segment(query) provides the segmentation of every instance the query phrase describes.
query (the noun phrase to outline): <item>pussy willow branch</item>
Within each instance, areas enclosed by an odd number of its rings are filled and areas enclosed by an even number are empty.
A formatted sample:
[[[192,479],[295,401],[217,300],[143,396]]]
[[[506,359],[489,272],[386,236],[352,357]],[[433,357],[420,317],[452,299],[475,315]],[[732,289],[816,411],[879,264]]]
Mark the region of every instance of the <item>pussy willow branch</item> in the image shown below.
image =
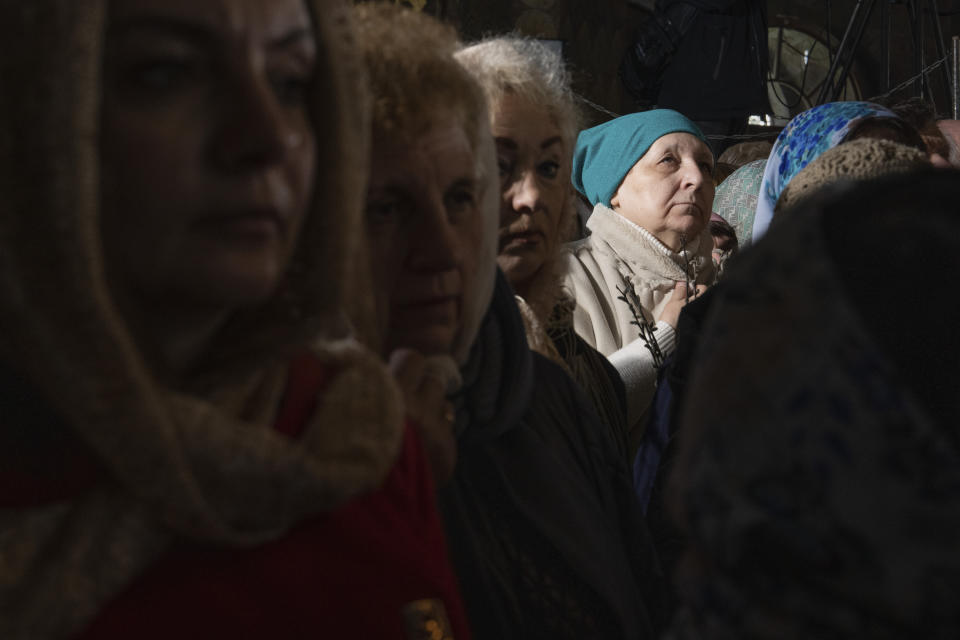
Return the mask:
[[[684,259],[684,270],[686,278],[686,291],[688,299],[692,299],[697,297],[699,293],[696,286],[696,280],[698,276],[695,265],[691,265],[689,253],[686,249],[687,245],[687,239],[685,234],[681,234],[681,254]]]
[[[655,335],[656,327],[655,323],[648,323],[645,318],[643,310],[632,283],[627,281],[624,288],[617,287],[618,299],[624,302],[629,308],[634,319],[631,323],[638,328],[639,337],[643,340],[645,346],[652,356],[654,366],[658,371],[663,363],[663,356]]]

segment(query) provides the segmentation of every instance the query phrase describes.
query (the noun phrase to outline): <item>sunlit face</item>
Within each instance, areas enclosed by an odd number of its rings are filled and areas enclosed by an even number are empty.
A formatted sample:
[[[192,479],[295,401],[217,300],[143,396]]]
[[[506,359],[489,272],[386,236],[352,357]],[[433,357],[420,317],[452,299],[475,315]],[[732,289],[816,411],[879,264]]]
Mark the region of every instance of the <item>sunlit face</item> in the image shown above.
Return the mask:
[[[570,194],[570,158],[559,128],[544,110],[508,92],[502,98],[493,113],[492,131],[496,144],[502,198],[499,230],[498,263],[515,289],[523,295],[525,286],[555,252],[559,241],[559,226],[563,209]]]
[[[312,194],[316,143],[306,108],[306,91],[314,69],[315,43],[310,17],[303,0],[110,0],[102,111],[103,231],[110,284],[124,296],[162,301],[172,307],[192,305],[232,309],[258,303],[274,291],[287,265]]]
[[[433,118],[431,126],[412,140],[377,136],[372,145],[371,170],[367,200],[367,230],[377,293],[388,313],[384,354],[402,346],[413,348],[427,355],[449,354],[465,321],[464,310],[476,295],[483,230],[480,193],[473,149],[461,124],[452,119]]]
[[[650,232],[659,240],[675,251],[682,247],[682,238],[692,239],[699,235],[710,219],[715,190],[712,178],[713,158],[709,147],[697,137],[687,133],[671,133],[658,138],[628,173],[611,200],[612,208],[627,219]]]

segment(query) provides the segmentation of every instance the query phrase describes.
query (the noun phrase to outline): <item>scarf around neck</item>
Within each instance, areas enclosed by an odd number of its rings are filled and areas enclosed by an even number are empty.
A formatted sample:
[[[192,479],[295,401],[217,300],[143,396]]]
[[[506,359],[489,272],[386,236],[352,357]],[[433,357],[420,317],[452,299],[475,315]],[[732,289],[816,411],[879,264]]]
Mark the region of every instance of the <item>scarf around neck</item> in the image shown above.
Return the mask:
[[[146,363],[113,300],[105,279],[99,232],[99,117],[102,57],[107,8],[105,0],[35,0],[28,3],[6,3],[0,10],[0,86],[20,88],[0,95],[0,277],[0,360],[45,403],[61,424],[64,440],[77,439],[103,472],[99,483],[79,497],[0,511],[0,638],[68,637],[90,620],[104,603],[130,584],[173,540],[237,549],[277,538],[306,517],[330,510],[382,483],[398,452],[403,426],[401,397],[384,366],[358,344],[341,340],[347,291],[358,301],[362,269],[357,261],[363,181],[366,172],[367,98],[361,88],[346,5],[334,0],[310,0],[317,35],[318,61],[311,96],[319,145],[316,198],[304,224],[294,261],[276,295],[254,311],[236,314],[212,348],[201,391],[187,381],[175,388],[161,383]],[[288,357],[309,350],[335,375],[298,440],[290,440],[270,429],[286,382]],[[37,435],[5,411],[3,428],[28,440]]]

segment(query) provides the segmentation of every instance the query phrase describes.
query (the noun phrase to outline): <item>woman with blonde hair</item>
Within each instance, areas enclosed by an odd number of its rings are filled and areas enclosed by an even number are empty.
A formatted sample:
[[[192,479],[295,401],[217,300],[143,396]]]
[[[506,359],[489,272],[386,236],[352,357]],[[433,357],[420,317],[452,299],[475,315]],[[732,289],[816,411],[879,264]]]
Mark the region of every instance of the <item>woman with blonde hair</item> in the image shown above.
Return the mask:
[[[387,316],[387,348],[410,347],[439,362],[453,363],[462,383],[450,393],[451,421],[445,436],[455,441],[456,462],[438,493],[448,539],[474,635],[483,638],[654,638],[656,599],[661,592],[658,570],[623,461],[603,432],[590,401],[558,365],[529,349],[512,288],[497,268],[497,239],[501,208],[494,144],[481,88],[452,55],[459,45],[453,29],[419,13],[388,5],[360,4],[356,13],[375,105],[367,218],[376,286]]]
[[[620,377],[608,361],[574,332],[572,322],[573,302],[563,290],[562,244],[573,239],[577,217],[575,192],[569,180],[574,145],[582,119],[561,57],[541,43],[515,36],[490,38],[460,50],[455,56],[480,83],[486,96],[492,131],[496,143],[501,190],[498,253],[498,263],[516,293],[531,347],[564,367],[588,394],[618,448],[626,455],[625,395]]]

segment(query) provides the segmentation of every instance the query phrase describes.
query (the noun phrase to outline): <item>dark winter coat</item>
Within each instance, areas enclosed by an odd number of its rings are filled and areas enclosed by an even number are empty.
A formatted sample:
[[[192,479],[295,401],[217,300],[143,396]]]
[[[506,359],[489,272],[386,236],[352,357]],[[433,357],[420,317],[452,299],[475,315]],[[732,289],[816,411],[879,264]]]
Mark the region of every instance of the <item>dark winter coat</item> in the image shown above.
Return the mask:
[[[766,2],[757,0],[697,0],[687,3],[700,9],[680,43],[677,51],[662,75],[662,82],[657,101],[659,107],[675,109],[695,121],[741,118],[768,112],[766,77],[768,50],[766,28]],[[660,0],[656,5],[661,12],[672,4],[677,4],[677,0]]]
[[[457,400],[459,460],[453,481],[439,494],[450,548],[475,638],[653,638],[659,605],[652,599],[660,590],[660,573],[630,484],[628,470],[583,392],[557,365],[528,349],[522,322],[506,279],[499,273],[493,299],[464,371],[464,391]]]

